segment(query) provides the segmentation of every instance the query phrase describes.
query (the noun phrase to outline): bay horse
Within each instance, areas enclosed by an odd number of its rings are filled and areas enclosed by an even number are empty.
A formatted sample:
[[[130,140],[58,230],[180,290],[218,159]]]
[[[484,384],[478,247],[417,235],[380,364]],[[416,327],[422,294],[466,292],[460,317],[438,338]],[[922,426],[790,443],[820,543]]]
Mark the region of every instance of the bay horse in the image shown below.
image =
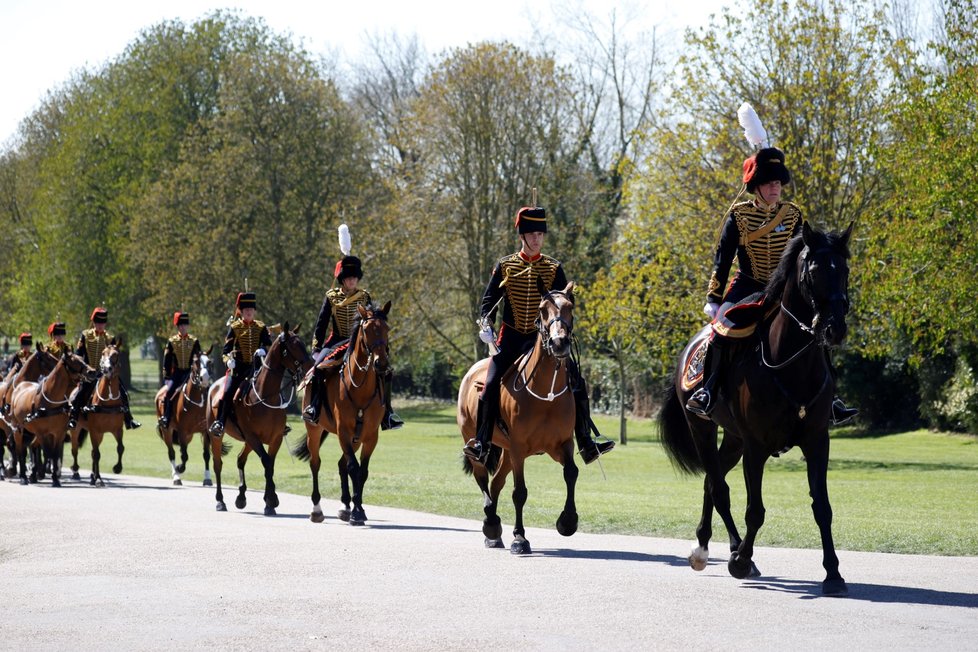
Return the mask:
[[[99,362],[99,376],[87,405],[82,410],[76,426],[69,431],[71,442],[73,479],[80,479],[78,460],[78,452],[86,437],[90,436],[92,451],[92,469],[90,475],[90,485],[98,487],[105,486],[100,470],[100,447],[106,433],[111,433],[116,441],[117,463],[111,468],[116,475],[123,471],[122,459],[124,451],[123,437],[124,425],[124,408],[121,386],[121,371],[119,341],[113,337],[103,350]]]
[[[702,570],[707,564],[714,508],[720,516],[728,533],[731,553],[727,567],[731,575],[740,579],[758,573],[752,562],[756,535],[764,522],[765,511],[762,500],[762,475],[768,458],[796,445],[804,455],[814,518],[819,529],[826,577],[822,584],[823,595],[844,596],[849,592],[841,574],[831,531],[832,515],[827,488],[829,449],[828,428],[835,385],[826,347],[841,345],[847,333],[848,291],[848,246],[853,224],[841,233],[823,233],[804,223],[801,234],[789,241],[777,269],[765,288],[765,304],[770,310],[757,327],[758,340],[744,346],[718,379],[719,402],[709,418],[698,416],[685,409],[686,400],[696,387],[695,366],[690,363],[707,337],[707,328],[694,338],[681,355],[674,381],[669,388],[658,420],[664,448],[677,469],[688,474],[705,473],[703,505],[696,543],[688,559],[694,570]],[[729,490],[725,477],[742,456],[747,493],[746,534],[741,538],[731,513]],[[718,425],[725,431],[718,449]]]
[[[10,413],[14,426],[14,436],[19,464],[21,484],[28,484],[29,480],[26,473],[26,458],[28,446],[39,453],[41,448],[52,463],[52,486],[59,487],[65,437],[69,415],[69,393],[80,380],[93,381],[97,372],[87,365],[81,357],[66,351],[60,358],[50,374],[33,382],[23,382],[16,387],[12,396]],[[35,482],[42,466],[40,455],[33,456],[35,461],[30,480]],[[26,417],[36,410],[38,414],[28,422]]]
[[[364,486],[368,478],[369,462],[378,442],[380,425],[385,409],[383,374],[389,366],[388,349],[390,300],[382,308],[373,304],[358,307],[358,318],[351,335],[351,340],[340,370],[328,377],[323,385],[325,396],[318,420],[315,424],[304,421],[307,437],[298,444],[293,452],[299,459],[309,460],[313,484],[311,499],[314,507],[309,520],[322,523],[324,517],[320,503],[319,474],[321,463],[320,448],[330,432],[337,435],[341,451],[337,464],[341,482],[341,501],[344,507],[338,511],[339,518],[355,526],[364,525],[367,519],[362,503]],[[303,408],[308,406],[312,397],[311,392],[304,392]],[[355,455],[360,450],[359,462]]]
[[[575,489],[579,471],[574,459],[575,406],[568,369],[572,347],[574,283],[570,281],[563,290],[546,292],[542,286],[537,323],[538,333],[532,349],[519,358],[502,379],[498,414],[503,425],[497,421],[493,430],[491,450],[486,465],[463,456],[463,470],[472,474],[484,497],[483,531],[486,548],[503,548],[501,521],[497,513],[498,499],[510,471],[514,479],[513,500],[515,508],[514,539],[510,548],[513,554],[530,554],[532,550],[524,532],[523,510],[528,495],[524,474],[525,461],[529,456],[546,453],[562,467],[567,492],[564,507],[556,522],[556,529],[561,535],[570,536],[577,531],[578,517],[575,501]],[[478,404],[489,362],[487,357],[475,363],[464,376],[459,389],[457,419],[463,442],[475,437]]]
[[[207,411],[206,406],[207,390],[211,383],[209,364],[213,345],[208,351],[195,354],[191,360],[189,378],[174,391],[172,417],[167,427],[157,427],[157,432],[167,448],[168,458],[171,465],[173,486],[182,486],[181,474],[185,471],[189,456],[187,448],[196,433],[201,433],[203,446],[204,473],[203,486],[212,486],[210,467],[211,448],[207,433]],[[163,385],[157,393],[155,401],[157,419],[163,415],[167,387]],[[179,445],[181,461],[179,465],[175,463],[176,455],[173,444]]]
[[[58,362],[59,358],[49,353],[39,341],[35,350],[18,370],[10,369],[5,377],[0,383],[0,482],[6,477],[12,477],[17,476],[15,447],[13,433],[14,426],[8,421],[8,416],[13,389],[18,385],[24,382],[37,382],[41,376],[46,376],[51,373]],[[10,466],[6,467],[4,460],[4,454],[7,449],[10,453]]]
[[[244,509],[246,502],[245,464],[251,449],[257,453],[263,463],[265,482],[264,499],[266,516],[274,516],[279,503],[273,477],[275,459],[286,432],[286,411],[293,397],[286,399],[281,394],[282,381],[286,371],[292,376],[293,392],[301,376],[312,367],[313,361],[298,333],[299,327],[291,331],[287,321],[281,333],[275,337],[255,376],[243,382],[235,394],[224,432],[244,445],[237,458],[239,478],[239,492],[234,505],[239,509]],[[216,483],[216,511],[226,511],[221,482],[223,442],[222,436],[210,435]],[[218,403],[224,391],[224,382],[212,384],[209,392],[207,418],[209,427],[216,419]]]

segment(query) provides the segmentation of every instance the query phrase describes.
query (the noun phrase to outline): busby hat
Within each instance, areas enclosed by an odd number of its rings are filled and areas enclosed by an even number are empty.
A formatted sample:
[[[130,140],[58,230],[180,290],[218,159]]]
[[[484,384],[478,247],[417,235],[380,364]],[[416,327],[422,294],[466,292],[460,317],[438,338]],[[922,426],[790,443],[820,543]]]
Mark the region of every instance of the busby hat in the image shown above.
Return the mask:
[[[534,232],[547,232],[547,222],[545,209],[541,207],[521,207],[516,215],[515,224],[519,234]]]
[[[66,326],[64,322],[54,322],[49,325],[48,330],[48,334],[51,336],[66,335]]]
[[[108,313],[106,308],[102,307],[96,307],[91,314],[91,319],[92,323],[107,323],[108,319]]]
[[[257,302],[255,293],[250,291],[246,291],[238,293],[235,306],[239,309],[250,308],[257,308]]]
[[[778,179],[783,184],[788,184],[791,180],[790,173],[785,164],[785,155],[781,150],[770,145],[767,133],[755,111],[749,103],[745,102],[738,109],[738,121],[744,129],[744,136],[752,146],[759,149],[754,155],[746,159],[743,164],[743,175],[742,179],[747,191],[753,194],[758,186]]]
[[[778,180],[784,185],[789,184],[791,180],[790,172],[785,164],[785,155],[779,148],[769,147],[760,150],[753,156],[744,161],[743,170],[743,181],[748,192],[754,193],[759,186],[772,181]]]
[[[173,315],[173,324],[176,326],[183,324],[189,325],[190,322],[189,313],[184,312],[180,311],[176,311]]]
[[[334,276],[336,280],[342,282],[345,278],[353,276],[359,279],[363,278],[362,265],[361,261],[357,256],[347,255],[337,262],[334,272]]]
[[[32,335],[30,332],[22,332],[19,337],[19,342],[21,346],[30,346],[33,344]]]

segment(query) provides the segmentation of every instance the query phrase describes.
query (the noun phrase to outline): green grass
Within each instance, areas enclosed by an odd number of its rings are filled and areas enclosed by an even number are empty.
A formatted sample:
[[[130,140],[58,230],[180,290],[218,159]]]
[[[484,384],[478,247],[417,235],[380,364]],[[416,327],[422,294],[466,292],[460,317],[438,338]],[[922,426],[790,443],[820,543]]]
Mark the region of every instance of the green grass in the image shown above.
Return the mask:
[[[836,545],[839,549],[946,555],[978,555],[978,438],[920,431],[875,437],[855,437],[843,431],[833,434],[829,479]],[[653,422],[633,419],[629,423],[629,444],[602,458],[606,479],[596,463],[582,468],[577,495],[581,531],[675,537],[692,540],[701,505],[702,477],[677,476],[657,441]],[[454,405],[402,405],[399,411],[408,423],[403,429],[383,434],[370,466],[364,502],[481,520],[481,498],[474,481],[460,470],[461,438],[455,425]],[[767,464],[764,480],[766,522],[758,537],[758,545],[818,548],[820,544],[810,508],[805,467],[797,448]],[[134,395],[137,416],[145,427],[126,433],[125,473],[169,478],[170,471],[163,444],[156,434],[147,391]],[[525,512],[527,525],[551,528],[563,504],[564,490],[560,468],[546,456],[529,459],[526,472],[529,496]],[[276,482],[281,490],[307,496],[312,488],[307,463],[294,460],[283,450],[276,464]],[[340,451],[334,436],[323,444],[324,460],[320,475],[324,509],[330,514],[338,507],[339,485],[335,463]],[[738,467],[728,476],[737,519],[741,523],[745,505],[743,475]],[[203,476],[200,440],[192,443],[185,483],[199,483]],[[500,514],[507,530],[512,527],[511,479],[501,498]],[[252,455],[247,466],[249,488],[262,489],[261,462]],[[237,481],[233,457],[226,458],[224,477],[226,497],[233,494]],[[598,416],[599,427],[607,434],[617,433],[618,419]],[[292,445],[306,432],[298,418],[290,418]],[[103,469],[110,468],[116,458],[111,450],[103,450]],[[713,526],[718,543],[727,541],[718,518]],[[88,461],[87,446],[82,453],[83,467]]]

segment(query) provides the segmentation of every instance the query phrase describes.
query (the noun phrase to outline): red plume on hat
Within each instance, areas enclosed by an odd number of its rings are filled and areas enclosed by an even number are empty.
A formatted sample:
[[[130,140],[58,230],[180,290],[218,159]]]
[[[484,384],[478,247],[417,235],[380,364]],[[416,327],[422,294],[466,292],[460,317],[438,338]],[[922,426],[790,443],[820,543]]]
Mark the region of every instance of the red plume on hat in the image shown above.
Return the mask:
[[[66,326],[64,322],[54,322],[49,325],[48,329],[48,333],[50,336],[65,335],[66,333]]]
[[[94,309],[91,314],[90,320],[94,323],[107,323],[108,319],[108,313],[106,307],[99,306]]]
[[[190,322],[188,313],[181,311],[175,311],[173,315],[173,323],[176,327],[182,324],[189,324]]]
[[[32,334],[29,332],[22,332],[19,337],[19,342],[21,346],[28,345],[32,345]]]

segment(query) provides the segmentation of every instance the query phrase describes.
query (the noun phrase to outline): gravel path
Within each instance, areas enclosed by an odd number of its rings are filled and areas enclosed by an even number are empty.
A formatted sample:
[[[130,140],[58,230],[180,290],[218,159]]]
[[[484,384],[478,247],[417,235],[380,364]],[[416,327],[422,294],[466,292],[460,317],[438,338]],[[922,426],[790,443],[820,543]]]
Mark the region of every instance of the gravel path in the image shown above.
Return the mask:
[[[215,513],[212,488],[170,486],[162,480],[122,476],[108,478],[106,489],[69,481],[60,489],[0,482],[0,576],[3,586],[0,644],[3,649],[62,650],[281,649],[522,650],[775,649],[978,649],[978,557],[911,556],[840,551],[841,569],[849,584],[849,598],[821,598],[820,550],[758,548],[755,559],[763,576],[741,582],[727,575],[725,545],[714,545],[710,566],[698,574],[685,561],[690,542],[645,537],[579,534],[565,539],[552,530],[527,530],[535,554],[521,558],[482,547],[481,522],[368,506],[368,526],[353,528],[328,513],[325,524],[310,523],[308,497],[282,494],[278,517],[263,517],[261,494],[250,490],[248,508],[238,512],[231,503],[236,490],[226,491],[230,513]]]

